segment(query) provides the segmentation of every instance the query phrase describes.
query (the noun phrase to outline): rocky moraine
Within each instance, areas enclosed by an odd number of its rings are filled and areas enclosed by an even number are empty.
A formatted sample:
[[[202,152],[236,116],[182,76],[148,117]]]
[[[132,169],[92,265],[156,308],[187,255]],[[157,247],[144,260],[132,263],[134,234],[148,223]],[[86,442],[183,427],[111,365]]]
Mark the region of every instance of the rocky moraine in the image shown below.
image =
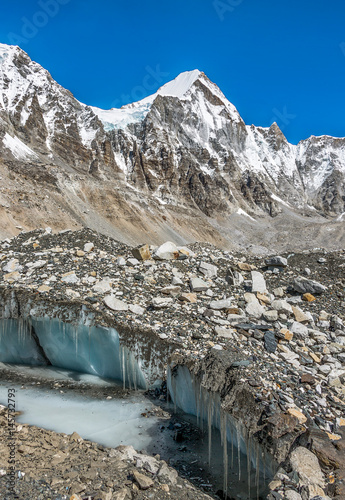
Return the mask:
[[[221,250],[210,245],[196,244],[181,248],[169,241],[157,248],[146,244],[133,248],[89,230],[65,231],[55,234],[49,228],[19,234],[0,243],[0,293],[1,299],[0,318],[18,318],[28,302],[55,312],[54,307],[83,309],[92,313],[98,324],[114,327],[130,350],[139,337],[159,348],[160,373],[174,373],[185,366],[206,392],[219,395],[222,410],[240,423],[241,432],[260,445],[278,464],[276,475],[269,485],[269,499],[345,499],[345,251],[328,252],[318,248],[298,254],[264,257]],[[65,450],[59,464],[67,460],[67,450],[82,453],[91,452],[95,457],[94,471],[98,486],[93,498],[125,499],[136,498],[207,498],[206,494],[183,479],[158,458],[138,454],[131,448],[108,450],[79,439],[36,429],[22,436],[23,447],[30,434],[32,448],[34,432],[45,433],[46,438]],[[51,498],[57,498],[65,491],[63,466],[44,477]],[[119,482],[109,480],[97,470],[111,460]],[[75,500],[89,488],[81,486],[83,474],[75,474]],[[36,480],[28,475],[21,488],[38,488]],[[0,459],[1,473],[0,486],[6,477],[6,464]],[[40,451],[31,448],[29,461]],[[9,299],[18,305],[9,310]],[[20,456],[25,459],[25,449]]]

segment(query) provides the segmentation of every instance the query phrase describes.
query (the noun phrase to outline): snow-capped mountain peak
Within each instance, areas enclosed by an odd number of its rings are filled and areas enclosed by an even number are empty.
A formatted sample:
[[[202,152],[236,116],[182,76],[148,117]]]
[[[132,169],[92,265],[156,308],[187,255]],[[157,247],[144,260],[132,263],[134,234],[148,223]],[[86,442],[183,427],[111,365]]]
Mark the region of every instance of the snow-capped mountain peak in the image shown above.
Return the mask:
[[[191,71],[187,71],[180,74],[173,80],[165,84],[161,87],[153,94],[139,101],[125,105],[120,108],[113,108],[109,110],[104,110],[96,107],[92,107],[93,110],[102,121],[106,130],[125,128],[127,125],[140,122],[144,120],[158,96],[165,97],[174,97],[180,100],[190,100],[192,99],[200,101],[200,95],[195,96],[202,88],[211,94],[219,105],[225,106],[233,121],[237,122],[242,121],[234,105],[229,102],[217,85],[210,81],[208,77],[202,72],[197,69]],[[201,108],[206,107],[200,102]],[[205,100],[201,97],[201,101]],[[198,87],[197,83],[201,84]]]
[[[184,72],[180,74],[173,80],[167,83],[160,87],[156,93],[152,95],[147,97],[135,104],[139,105],[150,102],[153,102],[157,95],[166,96],[171,96],[176,97],[180,99],[184,97],[196,80],[200,78],[203,74],[202,72],[196,69],[196,70]]]
[[[32,61],[28,55],[18,47],[0,44],[0,150],[5,160],[57,165],[63,170],[69,169],[102,175],[118,176],[126,181],[127,185],[150,193],[162,203],[181,203],[196,206],[207,215],[227,213],[235,207],[253,213],[259,209],[274,215],[276,202],[299,208],[307,204],[325,213],[336,214],[345,212],[344,198],[345,186],[345,138],[312,137],[295,145],[290,145],[276,123],[266,128],[245,125],[236,109],[216,85],[200,70],[185,71],[146,98],[118,109],[104,110],[88,106],[77,101],[70,92],[59,85],[44,68]]]
[[[93,111],[98,115],[107,130],[123,128],[132,123],[136,123],[141,121],[145,118],[157,96],[167,96],[176,97],[180,99],[184,98],[191,88],[194,83],[204,74],[196,69],[196,70],[184,72],[180,74],[173,80],[165,84],[161,87],[153,94],[139,101],[125,105],[120,108],[113,108],[109,110],[104,110],[96,107],[92,107]]]

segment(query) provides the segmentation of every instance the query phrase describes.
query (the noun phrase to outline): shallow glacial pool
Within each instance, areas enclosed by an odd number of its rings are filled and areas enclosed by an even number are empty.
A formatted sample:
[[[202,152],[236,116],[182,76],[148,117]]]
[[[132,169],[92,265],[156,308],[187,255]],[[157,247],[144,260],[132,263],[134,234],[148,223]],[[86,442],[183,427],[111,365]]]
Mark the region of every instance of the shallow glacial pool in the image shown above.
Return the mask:
[[[157,406],[141,391],[123,392],[121,383],[103,379],[93,375],[80,373],[53,367],[38,367],[18,365],[7,365],[0,363],[0,373],[9,369],[15,382],[0,380],[0,404],[7,404],[7,389],[11,386],[16,387],[16,410],[22,413],[17,418],[17,423],[25,423],[67,434],[75,431],[84,438],[109,447],[115,447],[121,444],[132,445],[137,451],[144,450],[151,454],[159,454],[187,478],[204,489],[212,496],[223,487],[224,474],[223,461],[223,450],[218,429],[212,429],[212,445],[211,464],[209,464],[209,442],[206,422],[202,431],[198,426],[196,418],[178,411],[175,415],[173,404],[164,404],[163,410]],[[248,478],[246,456],[241,453],[240,460],[241,475],[239,479],[238,459],[237,452],[229,447],[229,465],[233,464],[228,478],[229,498],[240,499],[248,499]],[[251,492],[251,498],[262,498],[263,488],[262,482],[259,489],[261,494],[257,497],[257,492]],[[90,392],[90,396],[85,396],[85,386]],[[105,394],[113,394],[112,399],[106,399]],[[67,387],[68,382],[73,384],[73,390]],[[57,382],[58,388],[52,388]],[[252,469],[251,474],[256,474]]]

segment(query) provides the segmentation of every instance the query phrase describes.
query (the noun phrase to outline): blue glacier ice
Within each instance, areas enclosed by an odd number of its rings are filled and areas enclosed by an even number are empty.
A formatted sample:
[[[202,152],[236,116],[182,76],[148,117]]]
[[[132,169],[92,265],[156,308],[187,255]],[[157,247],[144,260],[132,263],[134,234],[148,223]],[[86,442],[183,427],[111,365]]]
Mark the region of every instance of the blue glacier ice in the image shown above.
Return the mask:
[[[20,363],[32,365],[46,364],[42,351],[53,366],[59,367],[112,379],[123,381],[125,387],[146,389],[148,385],[147,378],[141,368],[141,361],[136,359],[127,347],[121,345],[118,332],[114,329],[97,326],[91,326],[80,323],[76,324],[68,323],[46,317],[32,317],[26,320],[6,319],[0,319],[0,361],[11,363]],[[35,341],[32,331],[36,337]]]
[[[44,358],[39,351],[36,343],[30,332],[30,326],[28,322],[24,320],[8,319],[0,319],[0,362],[17,363],[32,365],[45,365],[46,363]]]
[[[213,449],[213,435],[219,430],[223,450],[222,455],[223,466],[224,492],[234,492],[234,487],[237,492],[241,489],[242,498],[256,498],[263,493],[266,497],[268,480],[274,476],[277,465],[269,454],[261,448],[256,440],[249,436],[245,426],[239,421],[235,419],[227,412],[222,409],[221,400],[219,393],[214,393],[204,388],[200,380],[192,375],[188,368],[183,365],[178,365],[172,370],[168,367],[167,381],[168,391],[175,406],[188,414],[196,416],[201,429],[206,427],[208,432],[209,464],[219,460],[219,451],[215,453]],[[234,485],[233,476],[234,469],[238,475]],[[232,484],[227,481],[231,476]]]

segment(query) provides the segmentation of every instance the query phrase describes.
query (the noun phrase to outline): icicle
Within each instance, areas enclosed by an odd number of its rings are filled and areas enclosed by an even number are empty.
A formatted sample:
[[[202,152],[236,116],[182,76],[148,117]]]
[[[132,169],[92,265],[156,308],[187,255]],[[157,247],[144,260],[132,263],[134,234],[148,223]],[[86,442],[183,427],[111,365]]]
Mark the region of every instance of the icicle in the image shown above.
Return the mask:
[[[123,387],[124,391],[126,387],[126,374],[125,359],[125,355],[124,350],[125,349],[121,348],[122,360],[122,372],[123,380]]]
[[[201,384],[196,384],[197,400],[197,421],[198,427],[200,424],[201,415],[202,393],[202,389]]]
[[[134,390],[137,391],[137,374],[136,365],[136,361],[133,354],[132,356],[131,354],[131,368],[133,375],[133,380]]]
[[[89,325],[88,330],[88,347],[89,359],[90,364],[91,362],[91,350],[90,346],[91,336],[91,328]]]
[[[235,439],[233,430],[233,426],[230,427],[231,439],[231,469],[233,469],[234,465],[234,439]]]
[[[125,347],[125,352],[126,368],[127,380],[129,389],[131,389],[131,376],[129,362],[129,354],[126,348]]]
[[[237,446],[238,464],[238,476],[239,482],[241,479],[241,462],[240,451],[241,453],[240,444],[240,431],[239,424],[240,423],[236,422],[236,428]]]
[[[227,496],[228,486],[228,461],[227,438],[227,420],[225,412],[220,408],[220,424],[221,440],[221,444],[223,447],[223,465],[224,475],[223,484],[224,498],[228,497]]]
[[[212,439],[212,422],[214,405],[213,402],[213,397],[209,394],[208,401],[208,451],[209,465],[211,465],[211,459]]]
[[[260,460],[259,453],[260,451],[259,446],[256,442],[255,446],[256,462],[256,467],[255,482],[257,493],[257,500],[259,500],[259,484],[260,466]]]
[[[251,439],[249,435],[247,433],[246,436],[246,442],[247,462],[247,467],[248,487],[248,498],[252,497],[251,496]]]
[[[77,325],[75,329],[75,353],[77,359],[78,353],[78,335],[79,325]]]

